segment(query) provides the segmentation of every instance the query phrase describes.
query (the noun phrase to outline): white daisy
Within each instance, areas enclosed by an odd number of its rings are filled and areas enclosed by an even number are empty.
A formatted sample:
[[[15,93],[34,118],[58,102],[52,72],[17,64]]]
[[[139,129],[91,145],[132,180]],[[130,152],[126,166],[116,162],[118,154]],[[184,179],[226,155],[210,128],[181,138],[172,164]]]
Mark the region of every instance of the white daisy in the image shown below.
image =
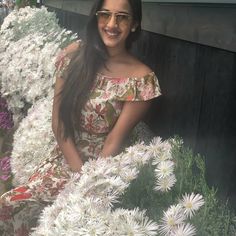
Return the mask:
[[[182,200],[181,203],[185,209],[185,214],[189,217],[191,218],[200,207],[204,205],[204,200],[202,195],[198,194],[191,193],[190,195],[188,194],[186,194],[184,195]]]
[[[150,158],[150,157],[146,152],[146,148],[143,143],[138,143],[138,144],[131,146],[126,149],[125,155],[124,155],[128,162],[125,162],[130,165],[131,164],[137,166],[143,166]]]
[[[156,235],[158,228],[158,226],[156,222],[154,222],[147,217],[146,214],[146,210],[144,210],[140,211],[139,208],[135,208],[135,209],[129,211],[130,216],[132,216],[139,225],[140,227],[140,232],[142,232],[142,235],[147,235],[151,236],[152,235]]]
[[[179,203],[178,205],[173,205],[165,212],[163,217],[161,220],[161,224],[159,229],[160,233],[164,235],[168,235],[172,233],[177,227],[178,225],[183,224],[183,223],[186,218],[182,207]]]
[[[165,161],[163,161],[158,164],[155,170],[156,176],[158,178],[164,178],[169,176],[173,174],[174,168],[174,162],[169,160]]]
[[[164,178],[161,178],[157,179],[155,188],[153,189],[155,190],[163,192],[167,192],[168,191],[173,187],[177,180],[176,181],[175,175],[171,174],[173,175],[168,176]]]
[[[176,230],[175,229],[173,233],[171,233],[171,236],[192,236],[196,235],[196,231],[195,227],[188,223],[186,224],[182,224],[178,226]]]
[[[152,156],[157,157],[159,156],[160,151],[160,147],[162,143],[162,141],[160,137],[154,137],[152,141],[151,140],[149,147],[148,145],[148,150]]]
[[[137,168],[132,168],[134,169],[127,169],[127,171],[123,172],[120,173],[120,177],[121,175],[122,180],[129,182],[130,182],[136,178],[137,178],[139,171],[138,172]]]
[[[161,150],[158,156],[153,159],[152,164],[154,165],[158,165],[160,162],[168,160],[172,160],[173,159],[172,155],[171,150]]]
[[[114,229],[114,233],[109,235],[131,235],[140,236],[144,235],[142,231],[142,227],[141,223],[144,218],[146,217],[145,215],[145,211],[139,211],[139,209],[129,210],[119,208],[114,211],[110,217],[110,223],[113,229]]]
[[[159,164],[162,161],[170,160],[172,159],[172,155],[171,151],[172,147],[169,141],[164,141],[163,143],[160,137],[158,137],[153,138],[153,139],[148,147],[147,153],[148,151],[149,155],[153,156],[153,160],[152,164],[155,165]]]
[[[157,223],[152,221],[146,217],[142,220],[142,226],[141,224],[142,230],[144,233],[144,235],[150,235],[148,236],[156,235],[157,231],[159,227],[158,227]]]

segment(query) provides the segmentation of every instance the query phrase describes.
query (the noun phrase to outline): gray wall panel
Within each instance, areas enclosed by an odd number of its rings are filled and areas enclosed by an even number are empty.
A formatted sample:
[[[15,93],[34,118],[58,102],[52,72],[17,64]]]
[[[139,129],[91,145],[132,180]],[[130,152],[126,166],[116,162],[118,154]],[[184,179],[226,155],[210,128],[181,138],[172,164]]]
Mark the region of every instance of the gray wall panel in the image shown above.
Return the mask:
[[[188,5],[168,4],[146,3],[144,5],[144,15],[143,28],[146,30],[164,35],[198,43],[220,48],[236,52],[236,5],[231,6],[207,5],[209,6],[201,5]]]
[[[165,1],[143,1],[143,29],[149,31],[164,35],[189,41],[198,43],[236,52],[236,4],[195,4],[190,1],[181,1],[184,2],[188,2],[188,4],[172,3],[159,3]],[[95,0],[45,0],[45,5],[84,15],[88,15],[92,4]],[[221,0],[213,0],[218,2]],[[200,2],[207,2],[205,0]],[[229,0],[234,2],[235,0]]]

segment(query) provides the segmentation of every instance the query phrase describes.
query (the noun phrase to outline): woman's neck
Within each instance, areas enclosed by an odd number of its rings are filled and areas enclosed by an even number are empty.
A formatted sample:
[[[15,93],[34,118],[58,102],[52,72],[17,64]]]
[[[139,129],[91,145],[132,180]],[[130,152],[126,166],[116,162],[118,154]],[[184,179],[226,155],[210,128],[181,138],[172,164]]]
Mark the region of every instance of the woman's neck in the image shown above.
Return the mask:
[[[128,53],[125,47],[123,48],[108,48],[107,50],[109,55],[109,59],[112,60],[116,60],[127,56],[128,54]]]

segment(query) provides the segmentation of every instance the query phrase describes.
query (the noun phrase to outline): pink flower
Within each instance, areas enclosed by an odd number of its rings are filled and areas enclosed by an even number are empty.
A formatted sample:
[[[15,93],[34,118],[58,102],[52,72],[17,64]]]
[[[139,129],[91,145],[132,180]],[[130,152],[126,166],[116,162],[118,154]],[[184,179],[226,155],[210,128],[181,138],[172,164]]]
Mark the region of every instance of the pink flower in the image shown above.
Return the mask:
[[[140,96],[145,100],[147,100],[151,98],[155,95],[153,87],[151,84],[145,85],[145,88],[141,91]]]

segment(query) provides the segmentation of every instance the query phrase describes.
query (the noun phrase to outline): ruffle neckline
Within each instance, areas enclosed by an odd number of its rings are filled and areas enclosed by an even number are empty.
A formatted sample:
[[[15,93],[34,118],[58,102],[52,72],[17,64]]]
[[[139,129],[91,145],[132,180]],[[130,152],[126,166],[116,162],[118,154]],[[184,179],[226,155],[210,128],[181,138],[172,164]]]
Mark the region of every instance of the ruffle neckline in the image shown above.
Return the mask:
[[[97,74],[97,80],[94,85],[94,89],[96,88],[103,91],[103,95],[108,97],[113,95],[115,99],[122,101],[143,101],[151,99],[160,95],[161,94],[159,84],[156,76],[154,72],[150,72],[142,77],[116,77],[104,75],[100,73]]]
[[[156,75],[154,74],[156,73],[152,71],[143,76],[133,76],[129,77],[121,76],[120,77],[116,76],[117,77],[101,74],[103,73],[97,73],[97,75],[99,78],[106,79],[123,80],[138,79],[142,79],[148,77]]]

